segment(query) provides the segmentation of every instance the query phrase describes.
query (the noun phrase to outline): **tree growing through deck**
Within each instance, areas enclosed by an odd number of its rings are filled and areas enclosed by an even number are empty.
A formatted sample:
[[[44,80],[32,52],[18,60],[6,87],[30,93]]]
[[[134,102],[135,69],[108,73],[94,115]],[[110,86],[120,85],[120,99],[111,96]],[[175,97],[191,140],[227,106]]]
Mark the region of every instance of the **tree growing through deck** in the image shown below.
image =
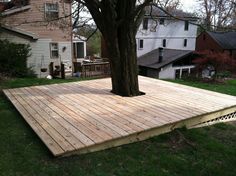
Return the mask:
[[[84,4],[88,9],[93,18],[105,41],[109,56],[111,66],[112,88],[112,92],[119,95],[126,96],[136,96],[140,94],[138,82],[138,75],[136,49],[136,44],[135,35],[144,14],[144,10],[145,6],[149,4],[153,0],[145,0],[142,4],[137,5],[137,0],[132,0],[128,1],[118,0],[77,0],[77,2]]]
[[[112,92],[119,95],[124,96],[135,96],[140,95],[138,80],[137,53],[136,55],[136,41],[135,36],[145,14],[145,7],[149,5],[154,2],[157,5],[163,5],[167,6],[168,4],[177,5],[179,4],[179,0],[159,0],[155,1],[151,0],[89,0],[74,0],[77,2],[87,7],[103,37],[107,48],[111,66],[112,88]],[[178,3],[172,3],[177,1]]]

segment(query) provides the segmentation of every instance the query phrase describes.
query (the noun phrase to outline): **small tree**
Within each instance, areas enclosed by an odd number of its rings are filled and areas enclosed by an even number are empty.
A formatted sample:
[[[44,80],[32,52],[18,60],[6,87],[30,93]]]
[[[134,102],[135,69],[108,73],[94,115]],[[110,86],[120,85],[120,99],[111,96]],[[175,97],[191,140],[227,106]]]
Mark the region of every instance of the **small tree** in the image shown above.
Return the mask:
[[[212,67],[215,73],[215,76],[219,75],[220,73],[227,72],[231,72],[231,73],[236,71],[236,62],[228,53],[218,52],[214,52],[210,51],[206,50],[208,51],[198,52],[199,56],[199,57],[192,62],[196,64],[196,69],[198,73],[202,73],[204,70],[210,68],[208,67]]]

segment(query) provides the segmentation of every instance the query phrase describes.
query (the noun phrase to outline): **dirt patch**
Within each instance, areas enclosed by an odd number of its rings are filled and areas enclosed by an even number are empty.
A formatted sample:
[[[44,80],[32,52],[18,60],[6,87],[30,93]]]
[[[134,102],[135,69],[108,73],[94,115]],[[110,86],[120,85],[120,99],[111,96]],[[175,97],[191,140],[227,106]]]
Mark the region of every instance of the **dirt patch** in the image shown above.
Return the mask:
[[[220,84],[226,84],[226,80],[224,79],[210,79],[204,78],[206,79],[202,79],[201,82],[205,83],[209,83]]]
[[[169,145],[170,145],[173,150],[176,150],[181,149],[187,146],[188,146],[194,149],[196,148],[196,146],[193,142],[186,138],[182,132],[178,130],[174,130],[176,131],[173,131],[171,136],[170,137]]]
[[[236,121],[231,121],[233,122],[228,122],[228,124],[235,126],[236,126]]]

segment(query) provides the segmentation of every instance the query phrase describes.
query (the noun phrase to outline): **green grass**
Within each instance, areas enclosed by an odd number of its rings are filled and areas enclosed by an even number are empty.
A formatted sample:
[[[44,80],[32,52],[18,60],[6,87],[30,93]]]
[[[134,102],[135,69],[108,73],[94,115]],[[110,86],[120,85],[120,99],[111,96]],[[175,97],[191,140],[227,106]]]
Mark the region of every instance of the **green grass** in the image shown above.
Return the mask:
[[[225,83],[205,83],[197,81],[189,81],[177,79],[178,80],[167,80],[169,81],[177,83],[186,85],[195,87],[209,90],[222,93],[236,96],[236,79],[226,81]]]
[[[204,128],[188,130],[184,129],[177,130],[170,133],[158,136],[148,140],[103,151],[89,154],[64,158],[54,158],[49,151],[5,97],[1,94],[0,99],[0,176],[52,176],[56,175],[69,176],[107,176],[123,176],[127,175],[142,176],[152,176],[156,175],[165,176],[177,176],[175,175],[194,176],[208,175],[217,176],[226,176],[235,175],[236,171],[236,126],[228,124],[220,124],[213,126]],[[77,80],[56,80],[34,79],[16,79],[0,83],[0,88],[7,88],[46,84],[59,83]],[[236,80],[227,82],[225,85],[211,85],[193,82],[189,82],[177,81],[178,83],[185,84],[221,92],[224,92],[232,95],[236,95]]]

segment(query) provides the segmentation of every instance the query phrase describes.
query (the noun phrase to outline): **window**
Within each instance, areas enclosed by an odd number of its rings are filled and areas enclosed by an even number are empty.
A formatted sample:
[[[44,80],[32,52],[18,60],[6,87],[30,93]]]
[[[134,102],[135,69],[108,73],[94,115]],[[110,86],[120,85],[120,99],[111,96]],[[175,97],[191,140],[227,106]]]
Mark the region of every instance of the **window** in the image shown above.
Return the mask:
[[[58,43],[50,43],[50,52],[51,58],[54,58],[52,59],[57,58],[59,57],[59,52]]]
[[[187,78],[188,77],[190,73],[190,69],[186,68],[187,69],[182,69],[181,79],[182,78]]]
[[[187,39],[184,39],[184,47],[187,47]]]
[[[185,21],[185,25],[184,30],[187,31],[189,30],[189,21]]]
[[[138,45],[139,47],[138,48],[139,50],[143,49],[144,45],[144,40],[143,39],[139,39]]]
[[[180,69],[176,69],[175,72],[175,79],[179,79],[180,77]]]
[[[166,39],[163,39],[163,47],[166,47]]]
[[[165,19],[164,18],[160,18],[160,25],[164,25],[165,21]]]
[[[85,57],[84,48],[84,42],[75,42],[77,43],[73,43],[73,49],[74,57],[77,58],[84,58]]]
[[[148,29],[148,18],[144,18],[143,21],[143,29],[146,30]]]
[[[58,3],[45,3],[45,19],[47,20],[51,20],[59,18],[59,12]]]

